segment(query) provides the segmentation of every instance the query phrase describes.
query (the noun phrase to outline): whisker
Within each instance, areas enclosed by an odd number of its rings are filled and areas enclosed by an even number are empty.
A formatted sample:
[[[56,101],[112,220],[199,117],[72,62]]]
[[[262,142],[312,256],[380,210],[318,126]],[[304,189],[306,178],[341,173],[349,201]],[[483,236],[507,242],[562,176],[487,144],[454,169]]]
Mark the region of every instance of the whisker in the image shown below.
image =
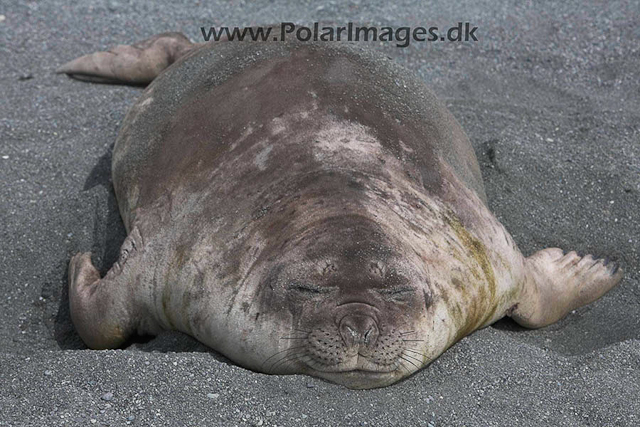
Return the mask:
[[[404,351],[407,351],[418,354],[422,356],[423,356],[425,355],[421,352],[406,348],[405,347]]]
[[[297,362],[301,362],[307,364],[310,362],[308,361],[313,361],[313,360],[312,356],[307,353],[303,354],[293,360],[289,360],[287,363]]]
[[[281,366],[284,364],[298,360],[308,355],[304,352],[299,352],[301,353],[297,353],[290,355],[286,355],[280,359],[275,363],[271,366],[270,371],[272,371]]]
[[[289,348],[275,353],[263,361],[262,365],[264,366],[270,359],[280,354],[285,352],[294,350],[306,347],[304,346],[299,346],[295,347],[291,347]]]
[[[424,362],[422,360],[417,358],[417,357],[409,355],[410,354],[405,354],[404,356],[408,357],[420,363]]]
[[[294,358],[303,353],[300,353],[296,352],[291,354],[286,354],[279,358],[273,361],[266,371],[271,372],[273,372],[276,368],[279,365],[286,362],[288,358]]]
[[[416,331],[409,331],[407,332],[401,332],[400,335],[402,335],[402,336],[416,333]]]
[[[402,341],[407,342],[424,342],[424,340],[415,340],[417,339],[411,340],[407,340],[403,339]]]
[[[312,332],[310,331],[299,329],[293,328],[292,330],[302,332],[309,334]]]
[[[408,373],[410,372],[408,368],[407,368],[403,362],[399,362],[399,366],[401,367]]]
[[[401,355],[400,357],[401,359],[406,361],[410,363],[417,369],[418,369],[420,368],[411,361],[412,360],[406,359]]]
[[[279,339],[294,340],[303,340],[309,338],[307,337],[282,337]]]

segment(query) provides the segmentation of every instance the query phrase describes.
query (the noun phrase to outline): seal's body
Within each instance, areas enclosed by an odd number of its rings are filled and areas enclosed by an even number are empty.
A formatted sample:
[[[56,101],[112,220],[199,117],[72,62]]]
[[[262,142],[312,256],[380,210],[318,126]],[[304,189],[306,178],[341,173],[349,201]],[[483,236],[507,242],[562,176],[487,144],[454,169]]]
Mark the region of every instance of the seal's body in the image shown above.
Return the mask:
[[[245,367],[269,373],[306,373],[359,389],[388,385],[427,365],[457,340],[507,315],[527,327],[540,327],[556,321],[573,309],[597,299],[621,280],[621,270],[605,261],[549,248],[524,259],[509,235],[488,210],[479,168],[470,142],[454,118],[423,84],[386,58],[340,43],[213,43],[195,46],[178,34],[162,34],[132,47],[121,46],[105,57],[103,52],[81,58],[63,67],[60,71],[85,78],[139,83],[154,80],[127,115],[114,149],[112,171],[117,200],[128,232],[118,263],[101,280],[87,253],[76,255],[69,264],[71,316],[83,340],[92,348],[120,347],[132,334],[153,334],[165,329],[176,329],[191,335]]]

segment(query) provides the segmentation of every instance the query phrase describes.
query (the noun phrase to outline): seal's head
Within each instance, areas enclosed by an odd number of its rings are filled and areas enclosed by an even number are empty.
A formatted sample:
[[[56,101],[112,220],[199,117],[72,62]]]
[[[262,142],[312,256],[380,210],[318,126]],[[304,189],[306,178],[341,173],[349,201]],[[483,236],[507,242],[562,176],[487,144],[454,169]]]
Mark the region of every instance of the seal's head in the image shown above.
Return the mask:
[[[265,357],[260,370],[280,374],[303,373],[319,377],[354,388],[369,388],[387,385],[411,374],[424,366],[428,361],[422,329],[432,301],[426,273],[418,267],[423,264],[409,258],[396,241],[389,238],[375,222],[355,214],[327,219],[303,232],[294,240],[287,242],[280,255],[263,277],[260,302],[262,313],[269,317],[270,325],[277,325],[279,336],[269,342],[276,344]]]

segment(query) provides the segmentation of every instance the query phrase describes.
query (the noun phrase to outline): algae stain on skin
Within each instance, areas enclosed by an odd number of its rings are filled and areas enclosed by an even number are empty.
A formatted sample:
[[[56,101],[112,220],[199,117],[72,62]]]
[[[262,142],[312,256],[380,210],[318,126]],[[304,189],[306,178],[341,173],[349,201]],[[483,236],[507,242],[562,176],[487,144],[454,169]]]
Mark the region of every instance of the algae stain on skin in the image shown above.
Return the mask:
[[[466,317],[462,319],[458,309],[451,315],[460,327],[455,336],[454,343],[477,329],[494,316],[499,304],[496,300],[497,286],[494,272],[483,243],[469,232],[463,225],[458,217],[453,212],[449,211],[443,215],[444,222],[450,227],[466,250],[468,255],[481,270],[481,275],[475,266],[469,269],[474,280],[470,277],[467,286],[462,286],[458,283],[454,285],[459,291],[467,306]],[[469,291],[473,289],[477,290],[477,295],[474,295]]]
[[[486,252],[486,249],[483,243],[466,230],[458,218],[452,212],[444,216],[445,221],[455,233],[473,259],[475,260],[482,270],[488,285],[491,298],[494,298],[496,294],[496,281],[493,269]]]

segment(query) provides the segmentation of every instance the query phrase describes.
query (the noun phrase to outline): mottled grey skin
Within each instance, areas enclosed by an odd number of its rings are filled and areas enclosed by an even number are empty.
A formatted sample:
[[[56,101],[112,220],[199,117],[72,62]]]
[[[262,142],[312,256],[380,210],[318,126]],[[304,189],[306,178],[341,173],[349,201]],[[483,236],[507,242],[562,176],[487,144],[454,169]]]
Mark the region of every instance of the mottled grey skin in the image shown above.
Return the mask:
[[[524,259],[508,234],[487,208],[482,179],[472,147],[456,120],[420,81],[388,59],[355,46],[336,43],[213,43],[195,46],[176,34],[163,34],[122,55],[97,53],[65,65],[60,71],[101,80],[137,83],[153,80],[126,118],[114,148],[112,173],[120,211],[129,234],[117,264],[101,280],[87,253],[76,255],[70,264],[70,299],[73,322],[86,344],[93,348],[119,347],[133,334],[154,334],[166,328],[188,333],[243,366],[262,372],[284,374],[305,373],[358,389],[389,385],[422,368],[461,338],[508,315],[527,327],[540,327],[559,320],[571,310],[595,300],[620,281],[623,272],[604,261],[550,248]],[[167,65],[179,60],[160,74],[157,63]]]

